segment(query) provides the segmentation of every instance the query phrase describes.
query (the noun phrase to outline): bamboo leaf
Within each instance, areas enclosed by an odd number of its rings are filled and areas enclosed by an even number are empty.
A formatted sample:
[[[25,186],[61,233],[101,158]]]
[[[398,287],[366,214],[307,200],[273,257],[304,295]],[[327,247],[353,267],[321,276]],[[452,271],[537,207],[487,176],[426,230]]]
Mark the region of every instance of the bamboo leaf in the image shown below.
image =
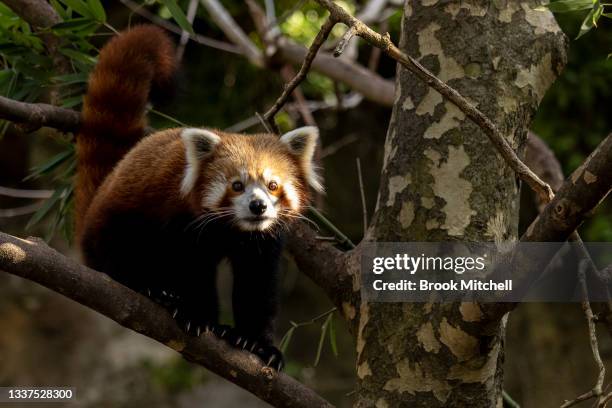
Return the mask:
[[[594,7],[587,15],[583,21],[581,25],[580,30],[576,38],[577,39],[581,38],[584,35],[590,31],[594,26],[594,19],[596,11]]]
[[[286,351],[289,345],[292,338],[294,332],[297,326],[293,326],[287,331],[281,340],[279,346],[280,351],[284,354]]]
[[[81,62],[87,66],[93,66],[96,62],[96,58],[82,52],[73,49],[67,48],[60,48],[60,52],[75,61]]]
[[[192,27],[183,11],[179,6],[175,0],[160,0],[162,4],[166,7],[178,25],[184,30],[191,34],[195,34]]]
[[[314,364],[315,368],[317,366],[320,360],[321,355],[323,346],[330,320],[333,315],[334,314],[329,314],[325,321],[324,322],[321,327],[321,333],[317,349],[317,351]]]
[[[332,351],[335,357],[338,357],[338,349],[337,344],[335,327],[333,323],[333,312],[330,316],[329,331],[329,338]]]
[[[52,26],[51,29],[57,32],[60,32],[64,30],[73,30],[82,28],[86,27],[92,23],[96,22],[90,18],[86,17],[78,17],[72,19],[61,22]]]
[[[25,229],[28,230],[33,226],[39,223],[49,212],[52,208],[60,199],[65,190],[64,188],[58,188],[49,199],[48,198],[40,209],[36,211],[27,224]]]
[[[87,4],[89,9],[92,13],[94,17],[98,22],[103,23],[106,21],[106,14],[104,8],[101,3],[100,0],[87,0]]]
[[[87,17],[94,18],[94,16],[90,9],[86,3],[80,0],[60,0],[61,2],[73,10],[77,12],[83,16],[83,17]]]
[[[37,178],[44,174],[48,173],[62,164],[71,157],[74,153],[74,149],[69,149],[55,156],[47,162],[40,166],[35,167],[31,169],[31,174],[26,177],[23,181],[25,181]]]
[[[591,9],[593,8],[593,0],[560,0],[558,1],[550,2],[549,4],[543,5],[535,9],[538,10],[543,10],[548,9],[553,12],[560,13]]]

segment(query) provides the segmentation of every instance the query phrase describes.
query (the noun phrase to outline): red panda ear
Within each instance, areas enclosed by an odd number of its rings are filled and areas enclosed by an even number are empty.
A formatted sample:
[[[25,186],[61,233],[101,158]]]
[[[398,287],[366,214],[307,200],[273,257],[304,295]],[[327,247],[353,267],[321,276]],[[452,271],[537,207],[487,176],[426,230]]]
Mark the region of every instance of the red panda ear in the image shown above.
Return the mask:
[[[181,131],[181,137],[185,146],[185,152],[186,164],[185,173],[181,185],[181,193],[185,195],[189,194],[197,181],[200,168],[200,162],[214,152],[216,146],[221,140],[219,136],[212,132],[204,129],[192,128],[186,128]]]
[[[287,145],[291,153],[299,158],[304,175],[310,186],[318,192],[324,191],[320,175],[316,172],[316,167],[313,161],[316,146],[319,135],[319,131],[317,127],[311,126],[306,126],[291,131],[281,136],[280,141]]]

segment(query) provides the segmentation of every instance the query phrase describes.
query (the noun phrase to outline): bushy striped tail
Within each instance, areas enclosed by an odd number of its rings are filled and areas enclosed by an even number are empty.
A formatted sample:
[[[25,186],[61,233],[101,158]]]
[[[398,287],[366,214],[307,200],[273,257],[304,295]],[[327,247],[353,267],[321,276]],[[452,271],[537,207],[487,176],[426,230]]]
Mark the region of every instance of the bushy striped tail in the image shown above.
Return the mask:
[[[168,88],[171,84],[176,68],[174,47],[170,39],[160,28],[150,25],[141,25],[124,32],[115,37],[104,46],[99,56],[99,60],[90,77],[82,112],[82,125],[76,138],[78,161],[75,191],[76,199],[76,222],[77,236],[80,235],[82,220],[98,188],[117,163],[143,136],[146,124],[145,111],[151,91]]]

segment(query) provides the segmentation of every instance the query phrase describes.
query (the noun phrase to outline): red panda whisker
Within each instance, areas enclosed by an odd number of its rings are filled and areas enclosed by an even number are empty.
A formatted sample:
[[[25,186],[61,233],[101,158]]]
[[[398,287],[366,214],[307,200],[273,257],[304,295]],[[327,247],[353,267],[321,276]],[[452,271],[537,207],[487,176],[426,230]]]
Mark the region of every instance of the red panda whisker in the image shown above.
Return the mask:
[[[305,221],[311,225],[318,231],[320,230],[318,225],[315,222],[308,218],[298,213],[294,212],[290,210],[287,210],[287,212],[283,212],[282,215],[291,218],[295,219],[299,219]]]

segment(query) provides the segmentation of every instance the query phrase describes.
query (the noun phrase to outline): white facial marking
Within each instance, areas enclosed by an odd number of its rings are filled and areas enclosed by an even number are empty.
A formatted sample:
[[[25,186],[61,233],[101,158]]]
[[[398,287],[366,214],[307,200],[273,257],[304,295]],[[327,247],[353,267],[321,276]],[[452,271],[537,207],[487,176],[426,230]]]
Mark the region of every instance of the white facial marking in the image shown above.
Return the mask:
[[[272,170],[267,168],[267,169],[264,170],[262,174],[264,180],[267,182],[273,181],[273,174]]]
[[[300,206],[300,199],[296,189],[295,188],[291,183],[285,183],[283,186],[283,191],[284,189],[285,196],[288,201],[290,205],[290,208],[295,211],[298,211]]]
[[[200,162],[214,151],[215,146],[221,141],[220,137],[212,132],[207,130],[195,128],[186,128],[181,131],[181,137],[185,146],[186,166],[184,176],[181,183],[180,192],[184,197],[191,192],[196,184],[200,169]]]
[[[202,200],[202,204],[204,208],[211,209],[218,207],[221,201],[225,195],[227,186],[227,180],[223,177],[219,177],[208,184],[203,196]]]

